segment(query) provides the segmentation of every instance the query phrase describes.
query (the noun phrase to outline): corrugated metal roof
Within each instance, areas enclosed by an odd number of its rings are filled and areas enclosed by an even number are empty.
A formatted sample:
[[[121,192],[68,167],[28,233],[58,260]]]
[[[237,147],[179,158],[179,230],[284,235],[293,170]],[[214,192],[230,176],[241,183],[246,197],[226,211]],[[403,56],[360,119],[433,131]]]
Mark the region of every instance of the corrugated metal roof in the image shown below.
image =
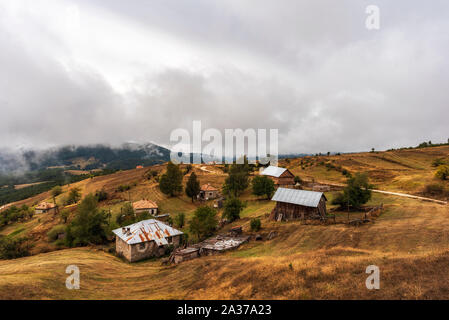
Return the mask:
[[[286,168],[282,168],[274,166],[269,166],[261,172],[261,175],[265,175],[269,176],[278,177],[284,173],[287,169]]]
[[[283,188],[278,188],[272,199],[274,201],[289,203],[310,207],[317,207],[323,194],[322,192],[318,192],[302,190],[291,189]]]
[[[113,230],[113,233],[128,244],[135,244],[148,241],[155,241],[157,245],[164,245],[168,244],[166,237],[174,236],[183,234],[182,232],[167,225],[160,221],[153,219],[147,219],[139,222],[125,227]],[[126,232],[129,227],[130,231]]]

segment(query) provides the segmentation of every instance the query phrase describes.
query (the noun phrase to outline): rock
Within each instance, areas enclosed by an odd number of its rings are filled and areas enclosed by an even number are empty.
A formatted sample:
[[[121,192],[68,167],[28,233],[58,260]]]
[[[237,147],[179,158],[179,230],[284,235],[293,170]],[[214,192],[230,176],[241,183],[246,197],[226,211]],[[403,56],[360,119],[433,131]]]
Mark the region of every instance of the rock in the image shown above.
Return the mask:
[[[161,260],[161,264],[164,265],[168,265],[170,261],[170,258],[162,258]]]

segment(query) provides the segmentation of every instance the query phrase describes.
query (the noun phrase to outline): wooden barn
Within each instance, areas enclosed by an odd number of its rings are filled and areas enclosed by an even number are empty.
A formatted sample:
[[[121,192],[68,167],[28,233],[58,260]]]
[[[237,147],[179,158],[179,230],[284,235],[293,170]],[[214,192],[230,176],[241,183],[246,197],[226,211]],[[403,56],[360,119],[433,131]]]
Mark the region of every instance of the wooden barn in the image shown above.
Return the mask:
[[[283,187],[293,187],[295,183],[294,180],[294,176],[288,169],[274,166],[269,166],[263,170],[260,174],[263,175],[270,177],[274,182],[276,186]]]
[[[326,218],[326,202],[327,200],[325,196],[322,192],[318,192],[285,188],[278,188],[272,199],[277,204],[271,213],[270,218],[271,220],[280,221],[285,221],[303,219],[311,219]]]

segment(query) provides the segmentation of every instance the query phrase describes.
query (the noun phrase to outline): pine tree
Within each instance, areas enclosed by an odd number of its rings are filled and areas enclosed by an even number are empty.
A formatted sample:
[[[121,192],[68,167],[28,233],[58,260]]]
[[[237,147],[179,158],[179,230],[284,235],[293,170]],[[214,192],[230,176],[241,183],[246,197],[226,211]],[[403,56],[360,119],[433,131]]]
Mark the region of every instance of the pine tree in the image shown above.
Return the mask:
[[[182,178],[183,176],[179,166],[174,164],[170,161],[167,165],[167,171],[160,177],[159,185],[161,192],[168,195],[172,197],[181,192],[182,192]]]
[[[192,172],[187,182],[185,191],[187,196],[191,198],[193,203],[194,200],[194,197],[196,197],[200,191],[200,185],[196,175],[195,172]]]

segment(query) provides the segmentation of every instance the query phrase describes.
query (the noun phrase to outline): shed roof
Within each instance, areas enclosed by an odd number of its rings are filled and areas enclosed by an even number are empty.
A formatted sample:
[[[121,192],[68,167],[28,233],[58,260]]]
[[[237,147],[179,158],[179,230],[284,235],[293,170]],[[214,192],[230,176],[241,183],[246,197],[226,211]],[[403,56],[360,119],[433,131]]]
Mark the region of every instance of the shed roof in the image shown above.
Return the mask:
[[[53,203],[45,202],[40,203],[38,206],[34,207],[39,210],[46,210],[51,209],[56,207],[57,206]]]
[[[261,175],[271,176],[274,177],[278,177],[284,173],[284,172],[288,169],[279,167],[273,166],[268,166],[268,167],[264,169],[261,173]]]
[[[134,210],[135,209],[149,209],[158,208],[158,205],[154,202],[150,200],[141,200],[137,201],[132,204]]]
[[[201,191],[217,191],[219,190],[211,185],[209,184],[211,183],[208,183],[201,186]]]
[[[155,241],[157,245],[164,245],[168,244],[166,238],[169,237],[183,234],[182,232],[167,225],[160,221],[153,219],[147,219],[149,220],[144,220],[131,225],[113,230],[113,233],[128,244],[135,244],[144,242],[149,241]],[[129,227],[129,233],[127,230]]]
[[[283,188],[278,188],[272,199],[274,201],[294,204],[303,206],[312,207],[318,207],[321,197],[324,196],[323,192],[318,192],[302,190]]]

